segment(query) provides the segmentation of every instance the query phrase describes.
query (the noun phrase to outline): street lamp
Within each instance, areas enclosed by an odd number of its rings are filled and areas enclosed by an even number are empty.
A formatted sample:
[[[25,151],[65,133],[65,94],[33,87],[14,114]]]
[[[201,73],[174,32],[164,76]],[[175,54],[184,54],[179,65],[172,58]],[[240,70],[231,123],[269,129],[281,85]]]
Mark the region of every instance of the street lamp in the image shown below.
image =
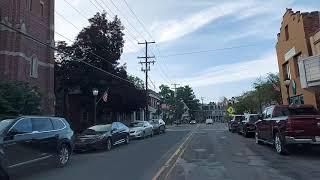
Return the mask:
[[[96,122],[96,108],[97,106],[96,99],[99,92],[100,91],[96,88],[93,88],[92,91],[92,93],[94,97],[94,121],[93,123],[95,126]]]
[[[286,87],[287,93],[288,99],[287,97],[288,104],[289,106],[290,102],[290,99],[289,88],[291,81],[290,79],[286,79],[284,80],[284,84]]]

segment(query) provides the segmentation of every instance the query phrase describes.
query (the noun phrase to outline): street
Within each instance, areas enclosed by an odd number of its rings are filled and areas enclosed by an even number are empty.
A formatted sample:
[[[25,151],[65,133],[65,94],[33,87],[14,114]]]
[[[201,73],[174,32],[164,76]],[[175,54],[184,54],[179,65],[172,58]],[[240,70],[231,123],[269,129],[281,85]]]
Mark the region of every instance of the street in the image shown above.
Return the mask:
[[[298,150],[289,156],[281,156],[275,153],[273,149],[266,145],[256,145],[253,138],[247,138],[228,132],[225,124],[217,123],[213,125],[200,124],[196,125],[182,125],[169,127],[166,133],[142,140],[134,140],[128,145],[123,145],[116,147],[109,152],[103,151],[98,151],[86,152],[74,155],[70,163],[64,168],[55,168],[51,165],[43,164],[18,170],[14,175],[13,180],[57,180],[67,180],[71,179],[84,180],[116,179],[119,180],[146,180],[157,179],[180,180],[204,180],[211,179],[244,180],[257,179],[261,180],[268,179],[291,180],[320,179],[320,160],[319,149],[303,153]]]

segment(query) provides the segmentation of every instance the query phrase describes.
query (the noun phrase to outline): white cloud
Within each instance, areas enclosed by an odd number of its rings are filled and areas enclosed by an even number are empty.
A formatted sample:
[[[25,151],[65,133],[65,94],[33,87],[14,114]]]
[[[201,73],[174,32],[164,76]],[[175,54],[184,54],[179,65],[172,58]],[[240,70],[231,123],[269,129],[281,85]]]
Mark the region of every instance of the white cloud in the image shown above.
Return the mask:
[[[218,84],[234,82],[243,80],[257,77],[262,76],[270,72],[277,72],[278,70],[276,57],[276,53],[272,52],[258,59],[254,60],[250,60],[245,62],[241,62],[232,64],[226,64],[213,67],[207,69],[200,73],[188,78],[176,79],[175,82],[182,82],[185,84],[189,84],[193,87],[201,87],[213,85]]]
[[[152,30],[155,32],[158,42],[162,42],[174,40],[182,37],[197,30],[202,27],[222,17],[238,13],[254,1],[238,1],[236,2],[232,2],[222,3],[218,5],[214,6],[188,16],[185,18],[179,19],[169,20],[165,22],[155,22],[152,26]]]

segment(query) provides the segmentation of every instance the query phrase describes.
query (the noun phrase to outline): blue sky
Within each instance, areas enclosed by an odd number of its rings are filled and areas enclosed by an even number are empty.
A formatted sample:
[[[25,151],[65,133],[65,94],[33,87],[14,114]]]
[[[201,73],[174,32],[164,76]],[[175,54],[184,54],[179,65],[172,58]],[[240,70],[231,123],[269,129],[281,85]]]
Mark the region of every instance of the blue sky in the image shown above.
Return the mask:
[[[291,8],[295,11],[312,11],[320,9],[320,0],[271,0],[267,1],[259,0],[229,0],[224,1],[214,0],[127,0],[128,3],[145,26],[151,37],[141,25],[130,11],[123,0],[91,0],[95,6],[88,0],[57,0],[55,11],[74,24],[76,28],[66,21],[60,16],[56,14],[56,32],[62,34],[70,39],[74,39],[79,30],[77,28],[82,28],[88,24],[86,20],[66,3],[66,1],[80,11],[82,15],[89,18],[99,10],[103,9],[110,13],[110,19],[115,13],[119,16],[126,28],[125,35],[126,42],[124,53],[121,58],[121,63],[127,63],[128,72],[143,79],[144,75],[140,70],[141,66],[138,62],[137,56],[144,56],[144,48],[137,45],[137,41],[155,40],[158,46],[150,45],[150,55],[156,55],[157,61],[155,65],[151,67],[150,77],[157,91],[159,85],[164,84],[178,83],[182,85],[189,85],[193,87],[197,97],[205,97],[205,102],[218,101],[220,97],[224,96],[228,98],[239,95],[245,91],[251,89],[251,84],[255,79],[268,73],[278,71],[275,48],[276,36],[279,30],[282,16],[287,8]],[[166,56],[173,54],[207,50],[224,49],[215,51],[177,56]],[[56,40],[66,40],[56,34]],[[225,48],[244,46],[245,47],[230,49]],[[152,84],[149,85],[154,88]]]

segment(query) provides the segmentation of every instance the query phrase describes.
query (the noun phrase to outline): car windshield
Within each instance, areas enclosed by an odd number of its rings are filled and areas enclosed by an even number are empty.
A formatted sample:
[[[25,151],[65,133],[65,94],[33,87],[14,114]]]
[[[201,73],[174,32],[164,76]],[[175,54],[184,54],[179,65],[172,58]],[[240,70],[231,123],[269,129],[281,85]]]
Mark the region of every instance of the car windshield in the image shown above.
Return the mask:
[[[235,116],[235,121],[242,121],[243,120],[243,116]]]
[[[142,122],[135,122],[133,123],[132,124],[131,122],[130,127],[143,127],[144,125],[144,123]]]
[[[249,120],[249,122],[255,122],[259,120],[259,116],[257,115],[250,115]]]
[[[149,123],[154,124],[158,124],[158,120],[150,120]]]
[[[110,131],[111,127],[111,124],[106,124],[108,125],[99,125],[93,126],[87,129],[83,132],[83,134],[88,135],[92,135],[104,133],[108,131]]]
[[[0,134],[2,134],[5,130],[13,121],[13,119],[3,119],[5,120],[1,120],[0,123]]]

